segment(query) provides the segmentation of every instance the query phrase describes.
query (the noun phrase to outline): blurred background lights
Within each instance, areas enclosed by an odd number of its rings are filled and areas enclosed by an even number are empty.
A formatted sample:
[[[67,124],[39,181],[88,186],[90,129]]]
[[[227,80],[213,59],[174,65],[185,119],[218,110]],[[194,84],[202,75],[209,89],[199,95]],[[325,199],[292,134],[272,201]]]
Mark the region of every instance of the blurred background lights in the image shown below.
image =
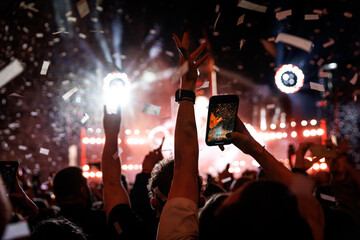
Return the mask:
[[[301,69],[294,65],[290,64],[285,64],[278,69],[275,75],[275,82],[277,87],[283,92],[289,94],[294,93],[300,90],[304,84],[304,75]]]
[[[310,121],[310,124],[314,126],[315,125],[317,124],[317,120],[313,119]]]
[[[307,126],[308,122],[306,120],[302,120],[301,123],[302,126]]]

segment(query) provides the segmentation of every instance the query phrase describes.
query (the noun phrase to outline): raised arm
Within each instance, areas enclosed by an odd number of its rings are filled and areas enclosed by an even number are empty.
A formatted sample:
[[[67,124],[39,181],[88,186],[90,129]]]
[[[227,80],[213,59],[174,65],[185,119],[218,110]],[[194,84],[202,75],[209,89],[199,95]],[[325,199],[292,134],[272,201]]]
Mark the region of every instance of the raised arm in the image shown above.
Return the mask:
[[[121,181],[121,164],[118,151],[118,135],[120,130],[121,116],[121,111],[119,106],[116,114],[108,114],[104,106],[104,117],[103,121],[106,141],[104,147],[102,157],[103,186],[104,192],[104,204],[106,213],[108,218],[111,211],[116,205],[121,204],[125,204],[130,205],[129,197]]]
[[[237,119],[235,132],[226,135],[231,139],[233,144],[245,153],[251,155],[261,166],[272,181],[276,181],[282,183],[291,189],[297,197],[298,201],[298,208],[301,215],[308,223],[311,228],[315,240],[321,240],[324,236],[323,229],[324,231],[324,215],[320,204],[312,194],[313,184],[309,178],[301,174],[294,174],[275,158],[251,136],[244,125],[238,117]]]
[[[191,100],[186,99],[179,101],[179,106],[176,123],[175,132],[175,161],[173,182],[169,193],[168,200],[178,197],[183,197],[194,201],[197,205],[199,196],[198,181],[198,155],[199,151],[194,109],[194,104]],[[204,43],[190,55],[188,51],[188,36],[185,32],[182,41],[174,34],[173,36],[181,54],[180,64],[188,64],[188,72],[182,76],[180,90],[185,90],[194,92],[197,79],[197,69],[206,59],[208,55],[204,56],[194,64],[195,59],[201,54],[205,47],[205,43]]]

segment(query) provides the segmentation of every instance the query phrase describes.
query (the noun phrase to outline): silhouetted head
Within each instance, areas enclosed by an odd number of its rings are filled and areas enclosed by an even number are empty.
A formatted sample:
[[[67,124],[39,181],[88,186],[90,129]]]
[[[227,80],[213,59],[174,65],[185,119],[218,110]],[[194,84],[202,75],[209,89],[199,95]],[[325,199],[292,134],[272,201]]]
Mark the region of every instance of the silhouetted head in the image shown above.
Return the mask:
[[[48,219],[43,221],[37,226],[36,226],[29,239],[30,240],[46,240],[50,239],[55,240],[86,240],[85,234],[83,232],[79,227],[64,218],[57,218],[55,219]]]
[[[271,181],[258,181],[244,184],[243,186],[226,198],[216,212],[216,219],[217,225],[215,239],[220,237],[224,239],[229,239],[233,236],[238,236],[243,239],[312,239],[312,233],[310,228],[304,219],[300,215],[298,209],[296,196],[284,185],[280,183]]]
[[[57,204],[61,207],[63,205],[80,205],[84,207],[91,207],[90,191],[88,187],[86,178],[82,174],[82,170],[77,167],[68,167],[59,171],[55,176],[53,182],[54,186],[53,186]]]

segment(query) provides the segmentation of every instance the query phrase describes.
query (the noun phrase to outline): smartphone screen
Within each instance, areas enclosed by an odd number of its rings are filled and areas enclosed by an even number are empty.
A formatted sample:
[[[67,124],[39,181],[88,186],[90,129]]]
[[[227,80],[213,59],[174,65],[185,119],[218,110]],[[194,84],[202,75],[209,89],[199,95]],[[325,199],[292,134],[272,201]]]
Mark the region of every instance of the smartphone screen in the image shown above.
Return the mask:
[[[19,163],[16,161],[1,161],[0,164],[0,173],[5,184],[8,193],[11,193],[13,188],[16,177],[17,172]]]
[[[210,98],[208,113],[207,125],[206,134],[206,144],[210,146],[230,144],[230,141],[227,139],[226,134],[234,131],[239,101],[238,97],[235,95],[221,95],[217,96],[214,96]]]

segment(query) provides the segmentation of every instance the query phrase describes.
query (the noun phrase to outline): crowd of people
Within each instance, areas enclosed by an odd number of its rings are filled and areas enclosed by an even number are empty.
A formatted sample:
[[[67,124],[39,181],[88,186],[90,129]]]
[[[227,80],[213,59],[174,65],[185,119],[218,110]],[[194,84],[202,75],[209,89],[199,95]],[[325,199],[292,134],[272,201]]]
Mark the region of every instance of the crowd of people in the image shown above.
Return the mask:
[[[336,150],[337,157],[325,159],[329,167],[329,172],[320,172],[316,174],[309,174],[307,170],[319,159],[315,156],[311,163],[304,155],[313,143],[301,143],[297,150],[289,155],[295,159],[294,164],[290,169],[278,160],[252,137],[241,120],[237,116],[235,130],[226,137],[241,151],[253,157],[260,165],[259,171],[245,171],[241,178],[235,179],[227,168],[217,177],[209,176],[206,180],[200,177],[198,168],[199,148],[193,99],[186,98],[180,99],[175,128],[174,147],[174,159],[163,159],[160,146],[144,157],[142,172],[137,175],[134,185],[129,189],[123,177],[118,146],[118,135],[120,131],[121,113],[120,105],[116,114],[108,114],[105,106],[103,123],[106,140],[104,146],[101,165],[103,176],[102,184],[91,188],[79,167],[66,167],[52,176],[49,181],[49,188],[53,194],[43,195],[36,189],[34,184],[23,176],[16,179],[13,192],[7,194],[1,183],[0,185],[0,237],[9,224],[26,220],[32,232],[24,239],[160,239],[312,239],[316,240],[329,239],[360,239],[360,173],[352,164],[352,160],[347,153],[349,147],[345,140],[335,146],[329,142],[327,146]],[[182,76],[180,89],[194,92],[197,79],[197,68],[208,58],[208,54],[201,55],[206,47],[204,42],[191,54],[188,50],[188,37],[186,32],[182,39],[173,34],[179,52],[181,65],[188,63],[188,71]],[[231,181],[221,181],[230,177]]]

